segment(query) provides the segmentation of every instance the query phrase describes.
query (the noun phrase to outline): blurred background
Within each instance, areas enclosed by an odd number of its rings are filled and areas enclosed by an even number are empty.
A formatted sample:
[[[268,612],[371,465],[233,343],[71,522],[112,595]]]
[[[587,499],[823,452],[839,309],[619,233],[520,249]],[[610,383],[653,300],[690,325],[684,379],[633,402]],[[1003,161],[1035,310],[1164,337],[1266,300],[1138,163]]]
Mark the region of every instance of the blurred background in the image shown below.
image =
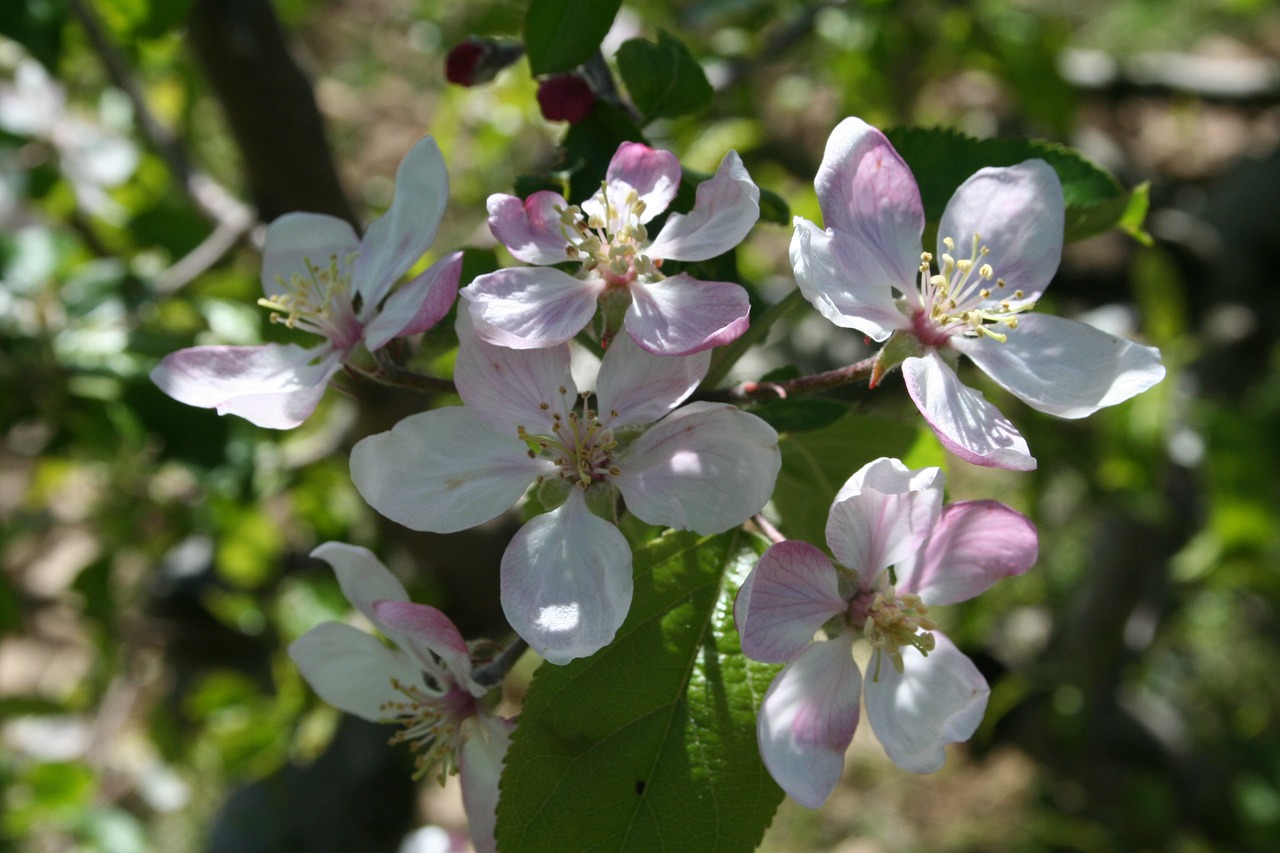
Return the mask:
[[[0,850],[25,851],[395,851],[417,826],[463,827],[457,791],[410,782],[410,756],[384,745],[391,730],[343,717],[310,695],[283,649],[313,624],[348,613],[331,573],[305,555],[333,538],[373,547],[421,599],[446,609],[466,634],[505,640],[495,574],[510,522],[450,537],[416,535],[378,519],[349,484],[345,450],[428,401],[348,378],[301,429],[279,434],[170,401],[147,380],[158,358],[184,345],[292,339],[257,306],[261,224],[289,210],[323,211],[361,224],[387,207],[399,158],[424,131],[440,141],[453,182],[436,252],[468,246],[468,277],[503,261],[485,225],[485,197],[552,166],[565,123],[544,120],[524,61],[473,89],[445,82],[444,55],[468,34],[518,38],[526,3],[397,0],[6,0],[0,12]],[[861,730],[835,796],[816,813],[785,802],[763,844],[770,851],[1276,850],[1280,833],[1280,325],[1280,107],[1280,7],[1266,0],[1096,0],[801,2],[790,0],[626,1],[607,47],[664,28],[686,42],[718,92],[706,113],[647,126],[649,141],[677,152],[686,167],[711,172],[729,147],[739,150],[757,182],[785,198],[794,212],[819,220],[812,182],[829,131],[848,114],[880,126],[947,125],[977,136],[1036,136],[1074,145],[1129,186],[1150,182],[1149,245],[1116,231],[1069,246],[1045,307],[1161,347],[1169,376],[1151,392],[1078,423],[1047,418],[981,385],[1023,431],[1041,464],[1032,475],[948,466],[953,499],[995,496],[1032,515],[1041,529],[1041,560],[1034,571],[948,613],[948,629],[994,686],[984,727],[932,777],[899,772]],[[822,370],[863,355],[859,338],[799,311],[740,377],[782,361]],[[790,227],[760,224],[739,255],[740,274],[764,303],[794,287],[787,258]],[[866,397],[878,412],[910,404],[893,381]],[[426,335],[418,360],[448,359],[448,336]],[[508,686],[513,712],[528,663]],[[426,851],[443,833],[410,842]]]

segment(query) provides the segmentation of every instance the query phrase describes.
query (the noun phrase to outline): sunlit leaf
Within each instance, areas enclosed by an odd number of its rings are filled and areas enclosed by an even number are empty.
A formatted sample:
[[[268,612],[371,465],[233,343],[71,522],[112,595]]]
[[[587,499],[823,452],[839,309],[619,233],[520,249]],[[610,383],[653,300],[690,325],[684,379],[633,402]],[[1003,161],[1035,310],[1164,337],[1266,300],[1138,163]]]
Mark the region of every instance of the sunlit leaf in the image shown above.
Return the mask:
[[[531,0],[524,24],[525,45],[531,70],[536,76],[568,71],[590,59],[607,33],[621,4],[621,0]]]
[[[711,103],[713,91],[701,67],[681,41],[672,36],[664,30],[660,30],[657,43],[640,38],[628,40],[618,49],[617,58],[619,70],[636,107],[649,119],[664,117],[671,118],[696,112]]]

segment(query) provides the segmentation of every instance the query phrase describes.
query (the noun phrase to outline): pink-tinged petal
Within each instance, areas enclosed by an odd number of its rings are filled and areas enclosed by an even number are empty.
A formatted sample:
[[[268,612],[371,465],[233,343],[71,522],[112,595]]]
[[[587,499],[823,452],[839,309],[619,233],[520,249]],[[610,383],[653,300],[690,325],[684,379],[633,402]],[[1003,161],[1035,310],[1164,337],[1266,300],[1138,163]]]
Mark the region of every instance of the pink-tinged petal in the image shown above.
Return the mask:
[[[972,257],[972,242],[975,234],[979,235],[981,244],[991,248],[984,261],[992,266],[996,277],[1005,280],[1008,291],[1021,290],[1025,301],[1035,301],[1049,283],[1060,262],[1063,241],[1065,208],[1061,183],[1055,171],[1044,161],[1036,159],[1011,167],[981,169],[963,183],[949,201],[939,225],[939,258],[944,250],[942,239],[949,236],[956,242],[952,254],[958,259]],[[996,302],[1002,294],[993,294]]]
[[[445,614],[436,608],[404,600],[381,600],[373,603],[376,624],[385,629],[405,648],[411,650],[425,671],[432,672],[438,669],[431,655],[435,655],[445,665],[452,680],[477,697],[488,691],[471,678],[472,669],[470,651],[457,628]],[[447,690],[449,685],[441,685],[443,690]]]
[[[187,405],[216,409],[219,414],[235,414],[261,427],[277,429],[290,429],[302,423],[316,408],[329,380],[341,365],[341,354],[333,351],[326,344],[310,349],[289,345],[269,344],[249,347],[215,346],[183,349],[166,356],[151,374],[151,379],[164,393]]]
[[[748,328],[749,299],[745,290],[735,283],[700,281],[683,273],[658,281],[649,282],[635,281],[629,286],[633,301],[624,318],[625,329],[639,345],[655,355],[672,356],[688,355],[728,343],[741,335]]]
[[[596,278],[578,279],[551,267],[516,267],[498,270],[478,277],[459,293],[468,300],[471,317],[476,321],[476,333],[492,344],[517,349],[541,348],[567,342],[586,326],[595,314],[597,299],[604,288],[604,282]]]
[[[683,406],[639,436],[615,462],[621,473],[613,479],[631,512],[646,522],[709,534],[720,533],[745,521],[764,506],[772,493],[780,465],[777,434],[766,422],[731,405],[700,402]]]
[[[836,127],[829,138],[815,184],[826,228],[851,239],[849,255],[851,273],[855,273],[870,286],[908,290],[916,279],[922,248],[921,240],[925,219],[918,187],[908,167],[881,132],[857,118],[847,118]]]
[[[773,545],[764,552],[740,589],[735,602],[734,615],[743,653],[755,660],[771,663],[784,663],[796,657],[812,642],[815,634],[828,620],[847,609],[848,604],[839,593],[836,570],[820,549],[804,541],[788,540]]]
[[[750,177],[738,154],[731,150],[723,159],[714,176],[698,185],[694,206],[688,215],[673,213],[645,252],[650,258],[682,261],[703,261],[727,252],[741,242],[759,218],[759,189]]]
[[[632,593],[631,553],[627,542],[615,526],[588,512],[582,491],[574,488],[565,504],[551,512],[535,517],[516,534],[505,552],[501,564],[501,596],[504,613],[512,627],[542,657],[555,665],[593,654],[612,640],[630,608]]]
[[[352,449],[350,465],[353,482],[367,503],[384,516],[413,529],[442,533],[456,532],[487,522],[513,506],[536,477],[555,468],[551,460],[528,458],[526,445],[513,435],[502,434],[463,407],[447,407],[407,417],[389,431],[365,438]]]
[[[648,424],[661,418],[674,409],[695,390],[707,371],[710,360],[710,351],[687,356],[655,356],[645,351],[627,335],[619,335],[610,345],[603,358],[596,384],[598,406],[602,420],[609,426]]]
[[[822,316],[840,327],[857,329],[877,341],[887,339],[894,330],[910,327],[910,320],[899,308],[894,298],[893,287],[902,287],[904,282],[887,280],[874,271],[858,268],[862,256],[855,250],[854,241],[845,234],[819,230],[813,223],[798,217],[790,248],[790,256],[796,280],[802,294]]]
[[[826,528],[827,541],[836,560],[846,567],[859,572],[864,586],[870,586],[880,571],[905,559],[921,548],[941,513],[945,478],[937,467],[911,471],[898,459],[880,458],[865,465],[848,480],[834,499]]]
[[[501,773],[515,723],[489,714],[480,714],[469,723],[469,733],[464,741],[458,756],[459,773],[464,809],[467,815],[469,835],[477,853],[496,853],[496,842],[494,836]]]
[[[1022,316],[1016,329],[1009,330],[1006,343],[988,339],[953,339],[953,344],[1000,385],[1037,410],[1065,418],[1083,418],[1102,408],[1120,403],[1158,384],[1165,374],[1159,350],[1116,337],[1087,324],[1050,315],[1030,314]]]
[[[668,151],[650,148],[642,143],[624,142],[619,146],[607,169],[605,190],[613,217],[607,215],[598,193],[580,206],[587,216],[598,216],[604,221],[618,223],[617,212],[628,210],[627,197],[633,188],[646,207],[639,217],[640,223],[647,223],[667,208],[677,193],[681,178],[681,168],[675,155]]]
[[[564,344],[538,349],[513,349],[488,343],[479,337],[468,317],[460,314],[456,327],[459,343],[459,350],[454,371],[454,379],[458,392],[470,410],[506,434],[516,436],[520,425],[534,435],[551,434],[554,415],[566,416],[577,402],[577,390],[571,373],[569,347]]]
[[[411,268],[433,243],[448,201],[449,179],[442,155],[435,140],[425,135],[406,154],[397,171],[393,201],[384,215],[370,223],[360,246],[360,252],[353,269],[353,292],[362,296],[366,304],[380,304],[397,281]]]
[[[935,649],[925,657],[912,648],[903,648],[904,673],[899,674],[885,656],[878,653],[869,664],[864,691],[868,720],[890,759],[901,768],[915,773],[931,773],[941,768],[945,759],[945,744],[967,741],[980,725],[987,703],[990,688],[973,663],[943,633],[934,631]]]
[[[338,622],[323,622],[289,645],[288,653],[305,679],[324,701],[344,711],[374,722],[386,721],[391,716],[382,709],[384,703],[404,698],[392,687],[392,678],[406,685],[424,686],[418,666],[400,651],[387,646],[370,634]]]
[[[956,503],[946,507],[927,544],[917,558],[902,562],[896,567],[899,593],[916,593],[930,606],[950,604],[975,597],[1003,578],[1022,574],[1034,564],[1038,555],[1038,540],[1036,527],[1029,519],[998,501],[982,500]]]
[[[363,547],[337,542],[326,542],[317,547],[310,553],[310,557],[326,561],[334,571],[343,593],[347,600],[372,623],[376,625],[380,622],[374,613],[373,602],[383,600],[408,601],[408,596],[402,585],[371,551]]]
[[[287,282],[295,275],[300,275],[309,280],[308,264],[315,268],[328,269],[332,258],[336,258],[340,266],[345,264],[346,258],[360,249],[360,242],[352,226],[345,221],[329,215],[314,213],[297,212],[285,214],[272,221],[266,229],[261,275],[261,281],[265,295],[274,296],[286,293],[289,289],[280,281]]]
[[[463,252],[456,252],[436,262],[390,295],[381,308],[364,327],[364,344],[369,351],[376,351],[394,338],[418,334],[432,327],[445,317],[456,299],[462,268]]]
[[[843,769],[844,757],[858,724],[861,677],[852,655],[852,634],[845,633],[832,640],[812,643],[776,676],[764,698],[758,718],[757,732],[761,756],[772,777],[797,803],[815,810],[826,801],[838,782]]]
[[[569,259],[565,249],[570,245],[560,220],[560,212],[568,207],[566,200],[557,192],[541,191],[533,194],[523,202],[517,197],[504,194],[492,194],[487,201],[489,227],[495,238],[505,245],[514,257],[525,263],[543,265],[560,263]]]
[[[963,385],[954,372],[936,353],[930,352],[924,356],[905,359],[901,367],[908,392],[920,411],[943,445],[958,457],[972,464],[1016,470],[1034,470],[1036,462],[1020,433],[981,393]]]

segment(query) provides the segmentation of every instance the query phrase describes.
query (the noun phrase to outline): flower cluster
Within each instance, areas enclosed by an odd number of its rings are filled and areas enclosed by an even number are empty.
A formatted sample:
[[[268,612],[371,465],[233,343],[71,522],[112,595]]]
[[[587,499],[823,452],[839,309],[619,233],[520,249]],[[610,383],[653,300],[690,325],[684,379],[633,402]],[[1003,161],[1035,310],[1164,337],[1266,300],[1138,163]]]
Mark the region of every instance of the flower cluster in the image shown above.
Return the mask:
[[[700,184],[689,213],[669,212],[652,238],[648,227],[673,204],[683,176],[675,155],[628,141],[616,150],[599,191],[578,205],[553,192],[489,197],[489,229],[522,265],[481,275],[460,290],[461,252],[446,256],[401,285],[433,241],[447,202],[448,176],[435,141],[425,137],[411,149],[397,173],[394,203],[360,239],[346,222],[314,214],[288,214],[268,227],[262,281],[272,319],[321,337],[316,346],[197,347],[172,354],[152,373],[156,384],[179,401],[241,416],[264,427],[291,428],[312,414],[330,378],[400,337],[417,335],[444,319],[460,293],[453,385],[463,404],[429,409],[355,444],[349,469],[360,495],[383,516],[417,530],[448,533],[486,524],[526,500],[538,510],[511,539],[501,562],[501,604],[513,629],[553,665],[591,655],[611,642],[629,611],[633,589],[631,547],[617,524],[624,511],[651,525],[712,534],[740,526],[767,506],[780,468],[779,436],[765,421],[728,403],[692,400],[710,369],[712,350],[746,331],[750,300],[741,285],[662,272],[666,262],[702,262],[735,248],[759,218],[759,190],[734,151]],[[914,177],[881,132],[852,117],[835,128],[815,182],[826,230],[798,217],[790,254],[800,292],[827,319],[883,342],[870,383],[901,367],[908,392],[943,445],[969,463],[1030,469],[1036,462],[1014,426],[954,371],[963,354],[1009,391],[1040,411],[1075,419],[1134,396],[1164,376],[1158,352],[1074,321],[1029,313],[1057,269],[1063,238],[1063,191],[1053,168],[1040,160],[978,171],[957,190],[940,221],[937,252],[923,251],[924,210]],[[826,531],[829,551],[778,536],[740,589],[734,612],[745,655],[784,666],[764,698],[757,723],[761,753],[772,776],[800,803],[814,808],[828,797],[839,777],[864,696],[871,726],[896,764],[919,773],[940,768],[946,744],[967,739],[982,719],[989,688],[971,661],[937,628],[931,607],[972,598],[1001,578],[1026,572],[1037,557],[1037,535],[1031,521],[995,500],[943,505],[944,475],[885,458],[862,467],[835,496]],[[512,724],[492,714],[474,668],[479,656],[442,612],[409,601],[402,586],[364,549],[329,542],[314,553],[332,565],[349,600],[398,648],[344,625],[322,624],[294,643],[289,653],[320,696],[351,714],[404,726],[397,738],[421,750],[421,766],[459,770],[476,846],[491,850],[497,781]],[[575,340],[602,354],[588,392],[573,377]],[[871,648],[864,678],[853,658],[859,640]]]

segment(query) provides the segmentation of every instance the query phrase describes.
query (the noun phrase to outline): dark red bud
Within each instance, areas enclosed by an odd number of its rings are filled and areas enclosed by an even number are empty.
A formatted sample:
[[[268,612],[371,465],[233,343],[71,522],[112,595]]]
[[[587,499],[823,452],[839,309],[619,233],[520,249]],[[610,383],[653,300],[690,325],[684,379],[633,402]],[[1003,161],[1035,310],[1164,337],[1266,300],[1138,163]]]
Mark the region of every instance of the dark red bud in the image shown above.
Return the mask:
[[[523,55],[523,46],[518,43],[471,36],[455,45],[449,53],[445,62],[445,76],[449,82],[464,86],[473,86],[491,81],[500,71],[514,63]]]
[[[546,77],[540,82],[537,98],[543,117],[550,121],[564,121],[575,123],[582,121],[593,109],[596,99],[595,93],[587,82],[580,77],[571,74]]]

